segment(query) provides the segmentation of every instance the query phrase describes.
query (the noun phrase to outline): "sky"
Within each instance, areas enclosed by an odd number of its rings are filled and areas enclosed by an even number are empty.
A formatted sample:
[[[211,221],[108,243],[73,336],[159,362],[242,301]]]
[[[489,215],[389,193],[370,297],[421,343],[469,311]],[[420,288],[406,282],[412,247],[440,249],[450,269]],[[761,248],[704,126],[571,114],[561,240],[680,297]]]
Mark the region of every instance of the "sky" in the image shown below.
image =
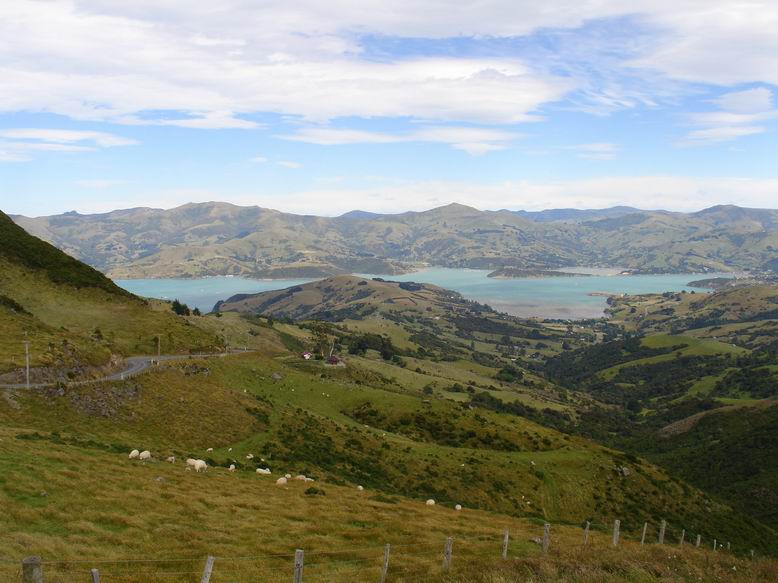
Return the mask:
[[[776,0],[476,0],[222,0],[213,3],[202,0],[11,0],[0,3],[0,210],[34,217],[70,211],[93,213],[140,206],[170,208],[190,202],[221,201],[331,217],[356,208],[380,213],[422,210],[454,202],[485,209],[599,208],[616,205],[689,211],[719,204],[774,208],[778,206],[778,7]]]

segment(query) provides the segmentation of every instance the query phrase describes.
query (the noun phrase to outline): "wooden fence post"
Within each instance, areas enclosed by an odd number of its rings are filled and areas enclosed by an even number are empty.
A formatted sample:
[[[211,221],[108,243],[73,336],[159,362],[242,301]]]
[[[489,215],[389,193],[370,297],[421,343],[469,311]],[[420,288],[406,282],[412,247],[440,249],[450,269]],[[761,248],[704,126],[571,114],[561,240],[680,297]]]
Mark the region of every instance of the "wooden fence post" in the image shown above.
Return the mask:
[[[507,559],[508,555],[509,537],[509,531],[507,528],[504,533],[501,556],[503,560]]]
[[[717,550],[717,541],[715,538],[713,541],[713,549],[714,551]]]
[[[701,536],[702,535],[698,534],[696,540],[695,546],[698,547],[700,547],[701,541]]]
[[[731,550],[731,544],[728,540],[727,545],[727,549],[728,551]]]
[[[679,546],[681,546],[684,544],[685,536],[685,529],[682,529],[682,531],[680,539]]]
[[[215,558],[209,555],[206,560],[204,570],[201,579],[201,583],[209,583],[213,569]]]
[[[302,583],[304,560],[304,552],[302,549],[298,549],[295,551],[294,564],[294,583]]]
[[[617,547],[619,543],[620,527],[620,519],[615,519],[613,527],[613,531],[612,546]]]
[[[448,572],[450,569],[452,555],[453,539],[452,537],[447,537],[444,548],[443,567],[443,572]]]
[[[658,540],[659,544],[664,544],[665,533],[666,527],[666,520],[662,519],[660,526],[660,530]]]
[[[750,555],[751,559],[753,559],[755,555],[755,553],[753,549],[750,550]]]
[[[590,526],[590,522],[586,520],[586,525],[584,531],[584,545],[588,545]]]
[[[380,583],[385,583],[388,573],[390,554],[390,544],[386,544],[384,548],[384,556],[383,563],[380,580]]]
[[[641,541],[641,545],[644,545],[645,543],[646,533],[647,535],[648,522],[644,522],[644,525],[642,533]]]
[[[43,583],[43,570],[41,557],[37,556],[30,556],[22,560],[22,583]]]
[[[550,545],[550,531],[551,525],[548,523],[544,523],[544,530],[542,542],[542,547],[543,553],[547,553]]]
[[[91,575],[92,583],[100,583],[100,576],[98,568],[94,568],[90,571]]]

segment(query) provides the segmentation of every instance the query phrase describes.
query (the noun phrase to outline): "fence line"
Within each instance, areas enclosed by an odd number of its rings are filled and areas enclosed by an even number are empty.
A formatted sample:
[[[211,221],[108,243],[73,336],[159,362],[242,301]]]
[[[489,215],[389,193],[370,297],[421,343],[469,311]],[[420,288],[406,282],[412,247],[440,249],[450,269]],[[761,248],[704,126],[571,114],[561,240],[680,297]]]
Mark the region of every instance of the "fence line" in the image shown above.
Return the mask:
[[[111,583],[125,577],[130,579],[150,576],[154,578],[175,577],[190,577],[187,581],[194,581],[193,577],[199,577],[200,583],[216,583],[225,575],[232,582],[255,580],[256,572],[248,573],[239,565],[248,561],[272,561],[273,568],[266,564],[260,566],[264,576],[269,572],[290,575],[295,583],[303,583],[306,572],[312,572],[313,579],[320,582],[325,581],[331,576],[341,576],[351,571],[361,572],[374,571],[374,579],[360,576],[360,580],[373,580],[382,583],[401,577],[403,581],[410,581],[402,573],[426,578],[437,567],[438,572],[446,573],[453,569],[457,555],[467,559],[492,557],[507,560],[509,556],[510,536],[507,528],[500,538],[496,532],[493,539],[456,539],[450,536],[440,543],[390,544],[352,548],[305,551],[299,548],[294,552],[231,557],[215,555],[188,558],[178,557],[154,559],[133,558],[125,559],[103,559],[45,560],[37,556],[26,557],[21,562],[20,574],[22,583],[41,583],[45,568],[56,570],[67,569],[70,575],[84,575],[73,582]],[[552,546],[551,524],[546,522],[543,526],[542,537],[532,540],[540,545],[542,554],[547,554]],[[615,549],[620,546],[621,520],[615,519],[612,525],[610,546]],[[586,548],[590,546],[590,521],[585,521],[583,544],[577,543],[573,547]],[[664,545],[667,521],[661,520],[657,544]],[[724,544],[712,539],[713,550],[731,550],[731,542]],[[639,544],[644,545],[648,527],[647,521],[643,526]],[[682,528],[677,545],[683,546],[688,532]],[[689,548],[698,548],[703,536],[698,533],[694,544],[688,543]],[[166,563],[174,569],[168,570],[152,568]],[[197,570],[187,570],[180,567],[188,562]],[[321,569],[335,569],[338,573],[320,573]],[[289,561],[284,569],[277,562],[283,559]],[[2,563],[18,562],[2,558]],[[754,551],[750,550],[750,557],[754,559]],[[371,556],[358,556],[368,552]],[[117,573],[115,567],[124,568]]]

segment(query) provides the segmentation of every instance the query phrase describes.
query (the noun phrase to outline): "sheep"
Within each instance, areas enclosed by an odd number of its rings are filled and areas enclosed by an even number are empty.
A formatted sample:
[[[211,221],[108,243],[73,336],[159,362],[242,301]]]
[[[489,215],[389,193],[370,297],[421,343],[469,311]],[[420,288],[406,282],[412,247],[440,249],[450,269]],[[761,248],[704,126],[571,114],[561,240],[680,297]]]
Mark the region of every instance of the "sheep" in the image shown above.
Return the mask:
[[[315,480],[313,478],[307,477],[305,478],[305,482],[314,482]]]
[[[426,501],[426,505],[429,506],[433,506],[436,504],[434,499],[429,499]]]
[[[128,457],[130,458],[128,459],[136,459],[138,458],[140,454],[139,450],[135,449],[131,451]]]
[[[462,510],[462,506],[460,504],[456,504],[455,506],[455,510],[457,511],[461,511]]]
[[[250,460],[254,458],[253,454],[250,453],[246,455],[246,459]]]
[[[236,471],[236,467],[235,464],[230,464],[229,468],[228,469],[229,472],[234,472]]]
[[[267,468],[257,468],[256,470],[256,474],[263,475],[271,475],[271,470]]]
[[[213,452],[213,448],[211,447],[210,447],[205,451],[209,452]]]
[[[357,490],[361,492],[362,490],[363,492],[364,488],[362,485],[358,485],[357,488]]]
[[[294,479],[298,481],[306,481],[306,476],[304,475],[297,475]]]
[[[139,454],[138,459],[141,461],[145,461],[150,460],[152,456],[151,455],[150,451],[146,450],[145,450]]]
[[[290,480],[292,478],[291,474],[286,473],[284,477],[288,480]]]
[[[207,465],[205,461],[190,458],[185,461],[187,465],[186,470],[189,471],[193,469],[198,473],[202,471],[207,471]]]
[[[232,452],[233,448],[231,446],[229,449],[228,447],[228,452]]]
[[[166,462],[173,463],[177,462],[176,461],[176,457],[174,456],[170,456],[166,458]]]
[[[282,478],[278,478],[276,482],[276,485],[281,486],[286,486],[288,481],[286,477],[280,477]]]

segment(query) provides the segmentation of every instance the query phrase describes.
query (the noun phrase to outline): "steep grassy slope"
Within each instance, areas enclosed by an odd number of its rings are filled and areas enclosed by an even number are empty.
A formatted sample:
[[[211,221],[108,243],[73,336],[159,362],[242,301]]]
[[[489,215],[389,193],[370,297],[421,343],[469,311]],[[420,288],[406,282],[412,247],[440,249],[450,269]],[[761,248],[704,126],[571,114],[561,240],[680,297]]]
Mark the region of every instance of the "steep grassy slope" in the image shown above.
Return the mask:
[[[551,380],[583,390],[609,406],[595,406],[580,415],[575,431],[653,460],[696,485],[722,497],[736,507],[776,528],[778,519],[774,512],[778,465],[774,454],[778,433],[775,416],[778,411],[778,369],[776,315],[777,287],[756,286],[722,290],[712,294],[670,294],[620,298],[613,300],[614,319],[628,330],[627,338],[562,354],[548,361],[544,368]],[[628,335],[636,331],[648,334],[642,338]]]
[[[40,218],[14,217],[26,229],[115,277],[183,277],[223,274],[242,274],[269,277],[299,276],[314,277],[352,272],[392,274],[409,268],[410,264],[424,262],[436,265],[495,269],[507,266],[526,268],[557,268],[569,265],[599,265],[627,267],[640,271],[704,272],[713,270],[768,269],[778,249],[778,211],[721,206],[690,214],[643,211],[596,214],[589,220],[557,221],[535,221],[510,211],[480,211],[457,203],[428,211],[386,215],[355,215],[333,218],[293,215],[256,207],[239,207],[223,203],[188,204],[172,210],[130,209],[99,215],[80,215],[76,213]]]
[[[121,355],[148,353],[156,351],[156,336],[160,335],[164,352],[215,349],[221,344],[215,336],[192,325],[186,320],[171,313],[168,305],[160,302],[147,302],[124,291],[99,272],[25,232],[0,212],[0,326],[3,332],[0,348],[0,372],[21,366],[24,352],[22,342],[26,338],[31,342],[33,366],[71,367],[107,363],[112,352]]]

